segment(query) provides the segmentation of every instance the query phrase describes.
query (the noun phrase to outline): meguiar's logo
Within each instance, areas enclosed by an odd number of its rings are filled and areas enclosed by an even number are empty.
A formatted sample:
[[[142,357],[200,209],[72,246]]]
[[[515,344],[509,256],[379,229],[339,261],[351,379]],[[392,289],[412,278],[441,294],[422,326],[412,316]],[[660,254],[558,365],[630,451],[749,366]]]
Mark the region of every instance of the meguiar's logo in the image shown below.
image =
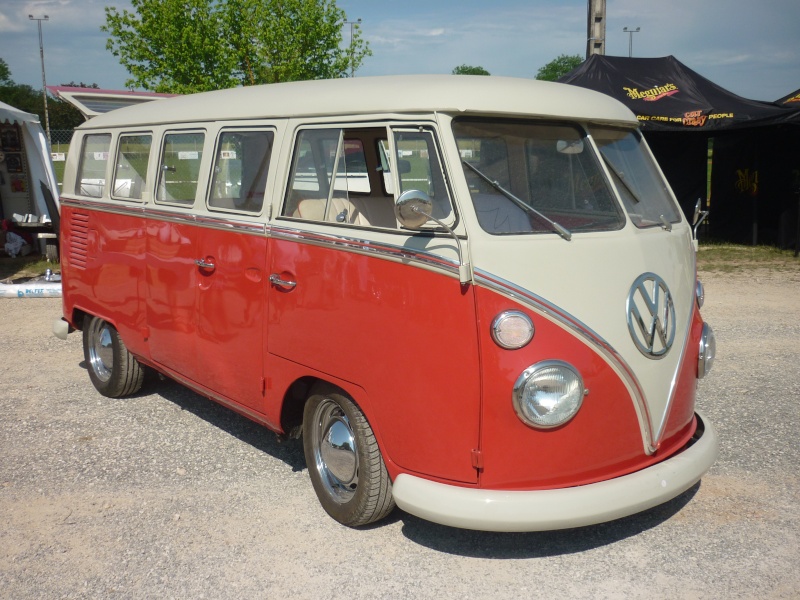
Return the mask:
[[[629,98],[636,100],[641,99],[645,101],[656,101],[679,92],[678,87],[674,84],[668,83],[662,86],[657,86],[647,90],[641,91],[637,88],[624,87],[625,90]]]

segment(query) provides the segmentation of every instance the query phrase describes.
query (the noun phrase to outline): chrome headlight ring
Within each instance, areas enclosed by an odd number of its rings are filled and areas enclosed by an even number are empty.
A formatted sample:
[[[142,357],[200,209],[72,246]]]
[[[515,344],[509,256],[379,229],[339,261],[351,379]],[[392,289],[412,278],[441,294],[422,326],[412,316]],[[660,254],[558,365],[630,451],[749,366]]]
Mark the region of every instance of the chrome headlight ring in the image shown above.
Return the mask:
[[[573,418],[581,407],[583,398],[586,394],[582,378],[576,369],[568,363],[557,360],[547,360],[528,367],[519,377],[514,385],[513,396],[514,409],[519,418],[527,425],[540,429],[549,429],[561,426]]]

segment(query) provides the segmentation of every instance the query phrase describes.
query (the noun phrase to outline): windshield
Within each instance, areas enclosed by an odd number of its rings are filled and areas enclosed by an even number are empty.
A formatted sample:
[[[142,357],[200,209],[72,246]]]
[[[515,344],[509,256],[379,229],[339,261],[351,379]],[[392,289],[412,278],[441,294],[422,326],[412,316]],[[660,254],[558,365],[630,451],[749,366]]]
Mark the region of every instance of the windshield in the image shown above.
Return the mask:
[[[644,145],[640,133],[632,130],[594,126],[589,129],[592,136],[609,168],[610,173],[632,222],[639,228],[659,226],[680,221],[680,212],[672,198],[665,181]]]
[[[524,121],[459,119],[454,121],[453,129],[460,153],[463,168],[480,226],[490,234],[555,233],[569,240],[572,233],[616,230],[624,226],[624,217],[611,191],[595,154],[579,128],[571,125]]]

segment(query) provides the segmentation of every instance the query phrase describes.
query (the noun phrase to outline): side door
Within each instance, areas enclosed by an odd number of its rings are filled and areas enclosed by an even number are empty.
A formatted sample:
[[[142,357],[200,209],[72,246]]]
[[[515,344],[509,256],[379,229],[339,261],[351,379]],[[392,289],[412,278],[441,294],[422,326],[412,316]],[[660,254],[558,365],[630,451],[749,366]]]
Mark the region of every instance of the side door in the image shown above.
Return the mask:
[[[264,392],[263,369],[264,348],[263,321],[266,310],[267,262],[267,242],[262,211],[265,205],[265,193],[275,132],[267,129],[222,129],[217,139],[207,201],[209,214],[197,216],[198,231],[196,259],[201,263],[197,268],[197,338],[193,350],[197,357],[202,384],[222,396],[259,412],[263,412]]]
[[[306,128],[297,132],[291,172],[282,210],[272,229],[270,271],[273,278],[267,324],[269,353],[321,373],[363,388],[368,406],[362,406],[378,437],[386,459],[405,469],[461,482],[476,483],[478,474],[472,463],[479,436],[480,392],[477,334],[473,293],[463,290],[457,278],[456,241],[441,229],[415,233],[401,230],[392,215],[394,197],[406,189],[421,189],[434,198],[436,215],[453,225],[457,224],[433,128],[417,127],[393,130],[386,127]]]
[[[148,339],[152,360],[187,379],[200,381],[196,352],[191,351],[197,339],[197,288],[200,276],[197,264],[197,232],[194,209],[202,175],[206,132],[201,130],[166,131],[163,138],[158,167],[155,194],[155,208],[149,209],[146,224],[146,266]]]

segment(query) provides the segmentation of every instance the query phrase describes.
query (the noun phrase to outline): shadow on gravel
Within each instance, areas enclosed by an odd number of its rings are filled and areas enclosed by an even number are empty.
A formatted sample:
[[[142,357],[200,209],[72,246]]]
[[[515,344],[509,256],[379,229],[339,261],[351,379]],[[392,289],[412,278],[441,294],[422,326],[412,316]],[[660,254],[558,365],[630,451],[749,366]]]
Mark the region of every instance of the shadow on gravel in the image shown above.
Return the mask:
[[[659,525],[677,514],[696,494],[702,484],[698,482],[693,487],[667,503],[635,515],[607,523],[580,528],[548,532],[514,533],[485,532],[453,528],[426,521],[396,509],[384,520],[358,529],[366,531],[401,522],[403,535],[413,542],[439,552],[468,557],[496,559],[534,558],[577,553],[611,544],[636,535]],[[260,451],[286,463],[296,472],[306,468],[302,442],[298,440],[279,441],[273,432],[225,407],[196,393],[169,378],[162,380],[152,373],[147,378],[141,391],[131,397],[141,397],[156,394]],[[87,365],[82,361],[79,365],[85,369]]]
[[[452,528],[428,522],[397,510],[393,516],[399,513],[403,523],[402,532],[409,540],[436,551],[461,556],[494,559],[511,559],[549,557],[577,553],[611,544],[636,535],[655,527],[668,520],[682,509],[699,490],[701,483],[699,482],[682,494],[667,503],[638,514],[607,523],[579,528],[549,532],[511,533],[484,532]]]
[[[286,463],[296,472],[306,468],[302,445],[298,440],[279,441],[277,435],[269,429],[246,418],[227,408],[192,391],[178,383],[168,379],[162,380],[155,377],[148,381],[138,395],[156,394],[242,441],[258,450]]]

